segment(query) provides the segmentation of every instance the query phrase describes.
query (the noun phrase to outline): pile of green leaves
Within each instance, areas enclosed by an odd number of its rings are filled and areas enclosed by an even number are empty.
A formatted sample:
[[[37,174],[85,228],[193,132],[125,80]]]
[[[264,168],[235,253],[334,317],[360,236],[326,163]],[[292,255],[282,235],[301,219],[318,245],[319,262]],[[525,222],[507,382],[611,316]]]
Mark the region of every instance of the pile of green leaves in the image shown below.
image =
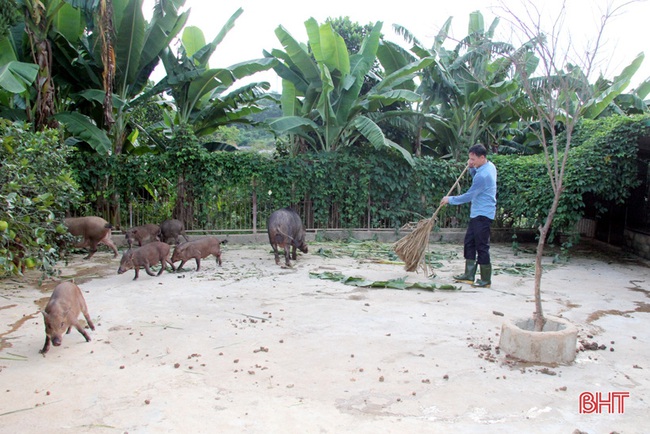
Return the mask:
[[[54,272],[54,266],[60,255],[60,250],[70,237],[62,221],[69,206],[81,202],[81,193],[72,177],[67,161],[68,150],[60,144],[57,130],[49,130],[33,133],[26,125],[16,124],[0,119],[0,276],[4,276],[21,273],[21,269],[38,267],[46,273]]]
[[[436,284],[432,282],[407,282],[406,277],[402,278],[391,279],[386,281],[376,281],[357,276],[347,276],[339,272],[324,272],[320,273],[310,272],[310,278],[315,278],[340,282],[346,285],[371,288],[384,289],[395,289],[400,290],[417,289],[433,291],[437,289],[440,290],[460,290],[461,286],[448,284]]]
[[[390,244],[379,242],[375,240],[359,240],[352,237],[347,237],[341,241],[326,243],[320,242],[317,250],[313,254],[326,258],[349,257],[369,262],[388,264],[404,264]],[[442,261],[454,260],[459,256],[457,252],[442,253],[426,250],[424,260],[427,266],[431,268],[441,268],[444,266]]]

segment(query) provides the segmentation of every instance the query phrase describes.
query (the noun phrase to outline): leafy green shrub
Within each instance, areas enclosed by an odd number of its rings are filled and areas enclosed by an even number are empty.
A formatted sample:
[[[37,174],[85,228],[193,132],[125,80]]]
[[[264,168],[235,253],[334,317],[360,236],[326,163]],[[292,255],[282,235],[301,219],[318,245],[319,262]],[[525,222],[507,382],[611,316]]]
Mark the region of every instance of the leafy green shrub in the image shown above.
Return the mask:
[[[52,273],[61,253],[60,249],[70,237],[62,223],[66,211],[70,206],[80,202],[81,193],[71,175],[71,171],[67,163],[68,151],[59,141],[58,130],[49,130],[34,133],[24,125],[0,119],[0,276],[22,273],[23,265],[29,268],[40,267],[45,273]]]
[[[611,116],[603,119],[581,121],[573,137],[571,152],[566,169],[563,194],[554,219],[550,239],[560,233],[572,233],[579,219],[584,216],[587,198],[600,214],[613,205],[624,203],[633,188],[638,185],[637,172],[638,139],[648,132],[648,117]],[[491,156],[498,170],[498,218],[502,225],[509,227],[538,228],[544,221],[553,199],[553,193],[542,154],[528,156]]]

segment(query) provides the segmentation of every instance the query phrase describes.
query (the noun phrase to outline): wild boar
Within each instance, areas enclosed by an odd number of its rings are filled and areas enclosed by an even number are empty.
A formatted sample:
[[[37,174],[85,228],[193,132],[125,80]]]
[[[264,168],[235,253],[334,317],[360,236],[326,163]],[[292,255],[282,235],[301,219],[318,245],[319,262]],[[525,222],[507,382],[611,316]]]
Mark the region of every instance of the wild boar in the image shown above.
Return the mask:
[[[126,243],[130,249],[135,241],[140,247],[144,244],[155,241],[160,241],[160,226],[155,224],[144,224],[146,225],[136,226],[131,228],[126,231],[125,235]]]
[[[78,237],[82,237],[81,241],[74,246],[78,248],[88,248],[89,252],[85,259],[90,259],[97,250],[97,246],[101,243],[106,245],[114,251],[114,257],[118,257],[118,251],[116,246],[111,239],[111,230],[112,226],[103,218],[95,216],[87,216],[85,217],[68,218],[64,219],[64,223],[67,227],[71,235]]]
[[[142,266],[150,276],[156,276],[150,267],[160,261],[161,268],[157,275],[161,275],[168,263],[175,272],[175,267],[170,261],[169,257],[170,251],[170,245],[159,241],[155,241],[135,249],[128,249],[123,255],[117,273],[121,274],[131,269],[135,269],[135,276],[133,280],[136,280],[139,276],[139,270]]]
[[[167,242],[172,238],[177,246],[179,243],[179,236],[181,235],[184,237],[185,241],[189,241],[184,229],[184,224],[179,220],[175,219],[165,220],[165,221],[161,223],[160,228],[161,233],[160,236],[160,241]]]
[[[194,258],[197,266],[196,271],[200,271],[200,260],[207,257],[211,254],[215,256],[217,264],[220,266],[222,265],[220,244],[226,244],[227,240],[220,241],[217,237],[206,237],[186,242],[176,246],[173,253],[171,261],[173,263],[181,261],[180,266],[176,269],[180,270],[189,259]]]
[[[95,327],[90,317],[84,297],[79,287],[71,281],[59,283],[55,288],[45,308],[42,312],[44,318],[46,335],[44,347],[39,352],[44,355],[48,352],[51,343],[55,346],[60,346],[62,339],[62,334],[69,333],[73,326],[82,334],[87,342],[91,341],[91,338],[78,322],[78,316],[81,311],[90,329],[94,331]]]
[[[267,225],[269,240],[275,255],[275,261],[279,266],[279,256],[278,247],[284,248],[285,262],[287,267],[291,267],[289,256],[289,248],[292,248],[291,257],[293,260],[297,260],[296,249],[300,250],[304,253],[308,253],[308,247],[305,242],[306,231],[298,214],[293,210],[289,208],[283,208],[272,213],[268,220]]]

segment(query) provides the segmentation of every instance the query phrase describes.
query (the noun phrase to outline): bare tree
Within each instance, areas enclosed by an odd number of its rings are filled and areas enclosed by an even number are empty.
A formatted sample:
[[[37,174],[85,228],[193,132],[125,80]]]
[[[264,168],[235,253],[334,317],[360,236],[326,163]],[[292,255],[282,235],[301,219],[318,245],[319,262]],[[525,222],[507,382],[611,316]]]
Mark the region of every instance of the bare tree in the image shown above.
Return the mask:
[[[566,31],[565,21],[567,10],[564,2],[547,29],[541,12],[532,0],[524,0],[523,5],[526,12],[516,13],[502,1],[501,6],[512,23],[514,32],[530,42],[533,50],[512,58],[520,79],[522,89],[528,101],[526,117],[531,121],[539,122],[540,127],[536,133],[543,148],[547,172],[553,193],[553,199],[544,223],[539,228],[539,239],[536,251],[534,288],[535,306],[534,318],[536,331],[542,331],[546,320],[543,312],[541,298],[542,259],[546,241],[564,189],[564,179],[567,162],[571,157],[571,144],[574,131],[581,118],[593,118],[629,85],[631,77],[638,68],[643,58],[641,53],[606,89],[599,89],[589,84],[589,79],[595,72],[603,44],[605,28],[610,21],[621,13],[622,9],[633,2],[627,2],[616,6],[611,2],[601,14],[600,21],[588,46],[583,51],[577,50],[570,35]]]

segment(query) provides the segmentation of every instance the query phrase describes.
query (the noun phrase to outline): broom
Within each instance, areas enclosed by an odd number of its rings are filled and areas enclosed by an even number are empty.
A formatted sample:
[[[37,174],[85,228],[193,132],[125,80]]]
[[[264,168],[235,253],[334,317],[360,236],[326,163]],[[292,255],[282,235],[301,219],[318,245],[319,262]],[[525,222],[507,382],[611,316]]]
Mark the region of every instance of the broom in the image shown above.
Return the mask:
[[[425,274],[427,270],[426,264],[423,260],[425,251],[428,245],[430,233],[437,218],[437,214],[441,209],[443,205],[441,203],[430,218],[420,220],[413,231],[395,243],[394,242],[393,248],[396,253],[405,263],[405,271],[415,271],[422,264]],[[448,197],[459,183],[461,179],[466,172],[469,166],[466,166],[449,191],[447,195]]]

